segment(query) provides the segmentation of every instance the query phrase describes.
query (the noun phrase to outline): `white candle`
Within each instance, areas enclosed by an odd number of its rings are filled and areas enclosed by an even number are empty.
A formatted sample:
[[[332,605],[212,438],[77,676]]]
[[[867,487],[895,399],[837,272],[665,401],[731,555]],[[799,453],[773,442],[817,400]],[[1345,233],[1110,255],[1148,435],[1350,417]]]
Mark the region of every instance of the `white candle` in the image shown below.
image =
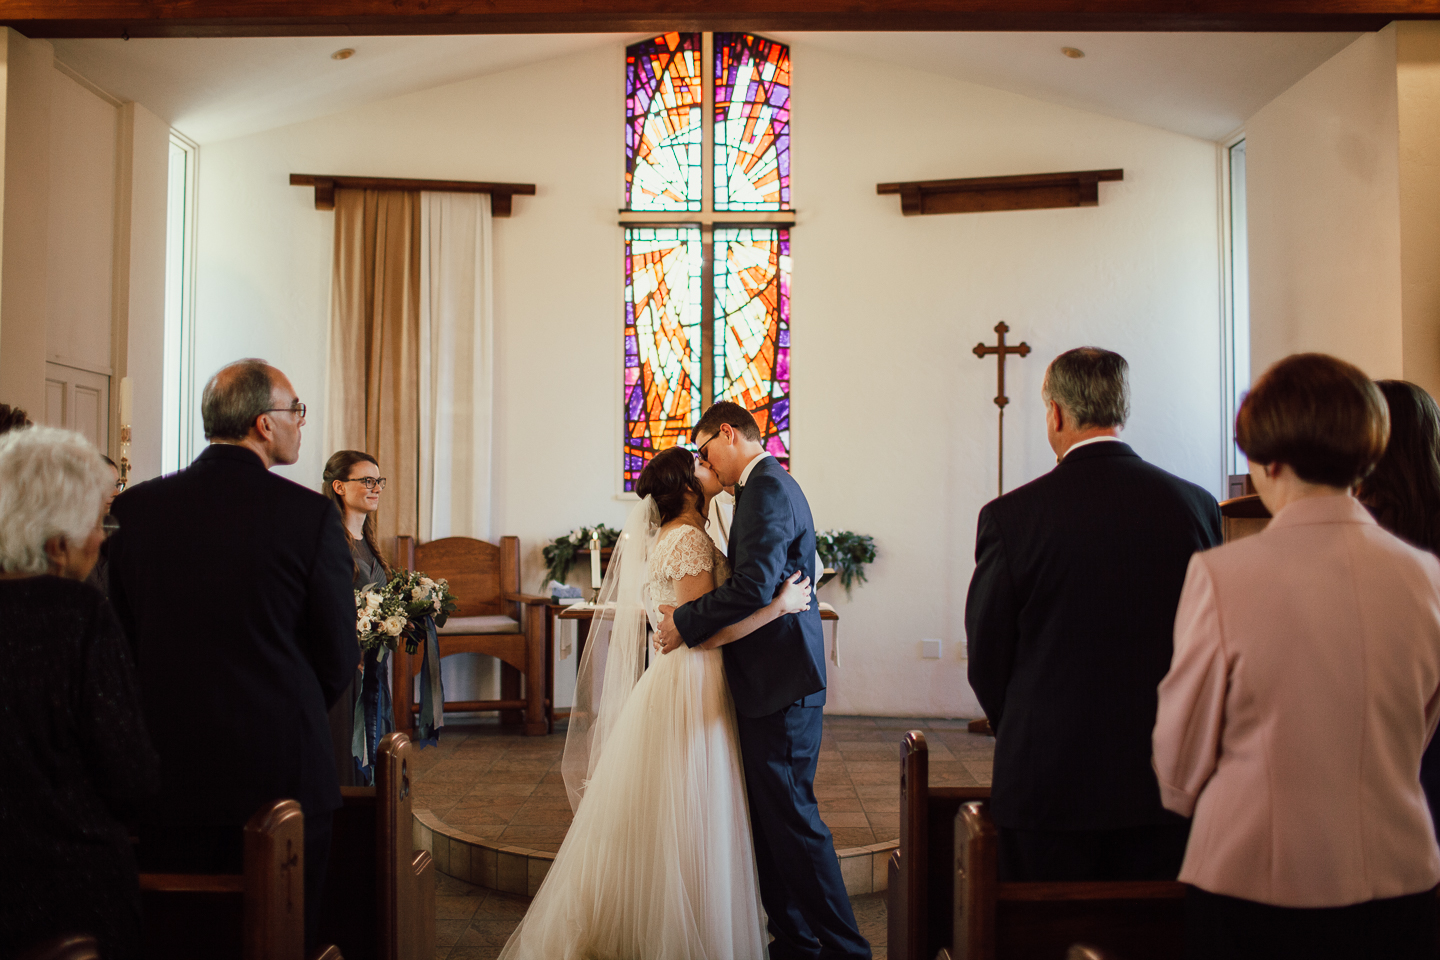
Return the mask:
[[[130,425],[133,409],[133,397],[132,382],[129,377],[123,377],[120,382],[120,390],[119,407],[120,415],[119,419],[121,427]]]
[[[601,585],[601,548],[597,531],[592,531],[590,542],[590,555],[592,588],[598,589]]]

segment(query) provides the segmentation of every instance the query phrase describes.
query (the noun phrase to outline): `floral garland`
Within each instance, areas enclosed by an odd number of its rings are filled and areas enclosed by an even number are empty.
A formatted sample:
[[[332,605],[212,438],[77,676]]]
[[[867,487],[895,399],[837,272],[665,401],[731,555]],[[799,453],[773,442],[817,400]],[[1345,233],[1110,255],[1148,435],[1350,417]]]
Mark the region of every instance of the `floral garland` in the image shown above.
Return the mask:
[[[592,533],[598,533],[601,549],[612,548],[619,539],[620,531],[601,524],[593,527],[577,528],[570,533],[557,538],[543,547],[543,558],[547,565],[546,579],[565,583],[572,568],[577,554],[582,549],[588,549]]]
[[[872,537],[848,531],[829,530],[817,534],[817,549],[826,566],[835,569],[849,599],[853,584],[867,582],[864,566],[875,561],[877,553]]]

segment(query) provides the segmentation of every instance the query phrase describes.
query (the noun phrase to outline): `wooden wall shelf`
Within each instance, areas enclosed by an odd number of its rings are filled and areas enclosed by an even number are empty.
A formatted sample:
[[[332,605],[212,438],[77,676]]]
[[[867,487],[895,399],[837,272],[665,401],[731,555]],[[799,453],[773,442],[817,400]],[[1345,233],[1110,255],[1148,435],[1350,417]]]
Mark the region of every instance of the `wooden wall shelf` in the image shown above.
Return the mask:
[[[883,183],[877,185],[877,195],[899,194],[904,216],[1012,210],[1041,209],[1098,205],[1098,183],[1123,180],[1123,169],[1109,169],[1058,173],[908,182]]]
[[[491,197],[492,217],[509,217],[512,212],[512,197],[517,194],[531,196],[537,192],[535,184],[479,182],[300,174],[290,174],[290,184],[297,186],[313,186],[315,190],[315,209],[320,210],[334,210],[334,190],[339,189],[363,189],[449,192],[464,193],[488,193]]]

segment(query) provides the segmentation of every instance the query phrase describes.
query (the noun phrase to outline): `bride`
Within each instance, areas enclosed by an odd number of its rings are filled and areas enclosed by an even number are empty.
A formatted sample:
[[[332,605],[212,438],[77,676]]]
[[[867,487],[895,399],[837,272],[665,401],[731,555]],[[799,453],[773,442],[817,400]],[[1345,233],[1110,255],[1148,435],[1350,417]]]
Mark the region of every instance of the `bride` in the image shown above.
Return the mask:
[[[704,529],[708,500],[721,489],[715,475],[681,447],[656,454],[639,478],[637,491],[643,498],[628,519],[602,585],[601,600],[582,659],[562,767],[575,818],[550,870],[526,914],[500,955],[501,960],[759,960],[767,953],[734,713],[719,647],[779,617],[805,609],[810,601],[809,582],[794,574],[769,606],[695,647],[654,659],[646,669],[646,623],[657,624],[659,604],[680,604],[710,591],[728,576],[728,568]]]

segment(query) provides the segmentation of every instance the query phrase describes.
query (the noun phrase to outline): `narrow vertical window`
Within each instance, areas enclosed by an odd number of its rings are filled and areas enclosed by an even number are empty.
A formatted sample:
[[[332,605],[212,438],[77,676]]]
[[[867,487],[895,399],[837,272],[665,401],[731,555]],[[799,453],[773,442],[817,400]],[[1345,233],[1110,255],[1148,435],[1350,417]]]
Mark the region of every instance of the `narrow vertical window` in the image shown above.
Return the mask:
[[[715,228],[715,333],[714,398],[742,404],[755,416],[764,448],[789,468],[789,230],[761,227]]]
[[[629,210],[662,211],[698,211],[702,209],[702,114],[701,35],[669,33],[627,48],[626,203]]]
[[[719,32],[715,36],[715,170],[714,210],[719,211],[790,210],[790,60],[788,46],[748,34]]]
[[[195,215],[198,146],[173,131],[170,140],[167,209],[164,333],[162,364],[162,471],[173,472],[188,464],[193,457],[195,422],[193,334]]]
[[[1245,476],[1248,472],[1248,461],[1234,444],[1234,419],[1244,395],[1251,383],[1246,184],[1245,139],[1241,139],[1227,147],[1227,178],[1226,320],[1224,328],[1225,465],[1230,479],[1228,492],[1231,497],[1243,494]]]
[[[647,461],[662,449],[688,442],[689,432],[700,416],[701,286],[701,238],[698,226],[640,227],[626,229],[625,423],[624,489],[631,492]]]

